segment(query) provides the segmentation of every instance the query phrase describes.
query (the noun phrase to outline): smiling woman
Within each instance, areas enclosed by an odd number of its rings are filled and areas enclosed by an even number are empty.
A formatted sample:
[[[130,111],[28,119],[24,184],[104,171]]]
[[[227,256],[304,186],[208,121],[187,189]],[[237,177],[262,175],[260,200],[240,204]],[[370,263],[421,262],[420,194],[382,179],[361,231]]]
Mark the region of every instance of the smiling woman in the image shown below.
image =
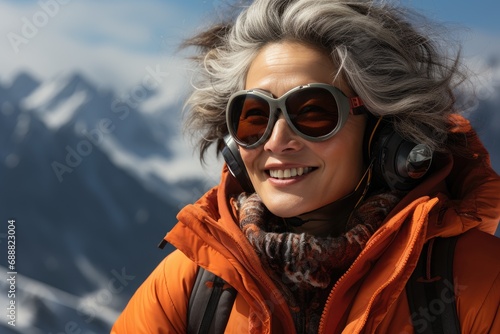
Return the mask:
[[[347,117],[344,126],[333,136],[321,142],[304,139],[293,131],[282,115],[276,120],[266,142],[258,147],[250,149],[242,147],[240,151],[252,184],[268,209],[274,214],[281,217],[293,217],[320,208],[349,194],[359,182],[363,173],[363,134],[365,130],[366,115],[352,115]],[[338,70],[326,53],[315,48],[296,42],[283,42],[266,46],[260,51],[251,64],[247,73],[246,88],[258,88],[269,92],[275,96],[281,96],[294,87],[315,83],[330,84],[352,94],[346,83],[340,78],[334,79]],[[298,169],[308,172],[299,176],[291,177],[291,169]],[[303,106],[293,118],[298,119],[305,111]],[[293,100],[286,104],[298,109],[297,101]],[[318,105],[316,101],[310,100],[306,103]],[[318,99],[325,98],[319,94]],[[333,110],[329,113],[339,113]],[[285,179],[285,173],[290,175]],[[278,173],[278,177],[271,176]]]
[[[500,251],[500,241],[493,236],[500,217],[500,178],[491,168],[488,155],[469,123],[462,116],[453,90],[467,78],[458,56],[447,54],[431,36],[431,26],[418,27],[409,12],[383,2],[328,0],[255,0],[231,21],[213,26],[186,42],[200,51],[198,80],[188,102],[187,128],[198,135],[201,159],[214,142],[226,160],[220,184],[178,214],[179,222],[164,239],[178,249],[166,258],[136,292],[113,328],[114,333],[398,333],[419,331],[480,333],[499,331],[500,263],[495,257]],[[454,289],[451,279],[468,289]],[[438,272],[445,263],[450,275]],[[433,316],[425,318],[420,310],[429,310]]]

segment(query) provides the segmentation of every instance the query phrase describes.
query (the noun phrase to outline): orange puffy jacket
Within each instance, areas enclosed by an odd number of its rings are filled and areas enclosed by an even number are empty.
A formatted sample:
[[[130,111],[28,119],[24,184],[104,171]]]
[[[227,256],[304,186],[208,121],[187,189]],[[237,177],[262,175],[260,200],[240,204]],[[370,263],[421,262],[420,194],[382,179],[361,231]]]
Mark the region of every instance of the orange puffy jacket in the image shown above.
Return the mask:
[[[474,155],[457,157],[448,156],[436,159],[433,173],[398,204],[349,269],[339,280],[331,291],[323,311],[319,333],[414,333],[405,288],[406,283],[415,266],[425,242],[432,237],[461,235],[456,246],[454,262],[454,282],[458,312],[462,333],[500,333],[500,240],[493,235],[500,218],[500,177],[491,169],[488,154],[466,121],[458,118],[462,123],[454,130],[456,139],[464,138],[472,149]],[[199,265],[221,277],[238,291],[225,333],[296,333],[287,305],[272,281],[265,273],[256,254],[239,228],[229,198],[241,190],[225,166],[219,186],[212,189],[193,205],[188,205],[178,215],[179,223],[164,238],[178,249],[165,258],[136,292],[114,325],[111,333],[186,333],[188,302]],[[422,319],[431,319],[433,314],[423,311]]]

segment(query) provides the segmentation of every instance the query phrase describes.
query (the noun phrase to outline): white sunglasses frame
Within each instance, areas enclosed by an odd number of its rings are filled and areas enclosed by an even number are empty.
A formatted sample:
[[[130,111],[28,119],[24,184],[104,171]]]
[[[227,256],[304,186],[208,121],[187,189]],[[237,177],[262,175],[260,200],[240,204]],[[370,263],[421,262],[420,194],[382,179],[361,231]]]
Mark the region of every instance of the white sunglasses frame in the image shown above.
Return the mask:
[[[358,97],[348,97],[338,88],[329,84],[319,83],[310,83],[310,84],[298,86],[293,88],[278,98],[274,98],[272,94],[266,91],[258,89],[242,90],[231,95],[228,101],[226,109],[226,122],[229,133],[234,140],[238,145],[247,149],[253,149],[263,144],[269,139],[275,124],[279,117],[279,113],[283,114],[286,121],[289,126],[296,134],[305,139],[310,141],[317,142],[324,141],[330,138],[340,131],[350,114],[355,115],[367,113],[362,100]],[[312,88],[319,88],[327,90],[334,98],[337,104],[337,110],[339,111],[338,122],[335,128],[327,134],[317,137],[307,135],[298,130],[292,122],[286,108],[286,101],[289,96],[301,90],[309,89]],[[232,125],[235,124],[231,110],[233,101],[243,95],[254,95],[263,99],[267,102],[270,108],[270,115],[269,120],[263,135],[255,143],[249,144],[239,139],[236,134],[236,131]]]

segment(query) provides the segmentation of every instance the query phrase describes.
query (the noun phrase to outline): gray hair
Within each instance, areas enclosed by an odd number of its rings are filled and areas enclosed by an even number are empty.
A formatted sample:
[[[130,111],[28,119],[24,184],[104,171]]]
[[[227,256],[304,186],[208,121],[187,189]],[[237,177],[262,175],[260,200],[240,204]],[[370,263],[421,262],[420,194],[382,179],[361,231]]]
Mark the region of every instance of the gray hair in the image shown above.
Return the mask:
[[[428,145],[435,150],[442,150],[447,137],[449,114],[456,112],[454,88],[466,78],[459,62],[459,51],[453,56],[448,56],[449,50],[439,46],[440,42],[432,39],[433,35],[416,27],[418,19],[424,22],[422,18],[411,12],[384,2],[329,0],[255,0],[230,22],[217,24],[187,41],[186,46],[199,46],[199,55],[196,59],[200,67],[194,90],[187,102],[189,112],[186,121],[186,129],[199,138],[200,159],[203,160],[206,151],[215,141],[220,151],[223,137],[228,133],[225,121],[225,109],[229,96],[236,91],[244,89],[246,74],[251,63],[257,54],[265,45],[289,40],[312,45],[325,51],[339,68],[338,72],[363,101],[372,115],[388,117],[397,132],[407,139]],[[431,27],[426,23],[423,27]]]

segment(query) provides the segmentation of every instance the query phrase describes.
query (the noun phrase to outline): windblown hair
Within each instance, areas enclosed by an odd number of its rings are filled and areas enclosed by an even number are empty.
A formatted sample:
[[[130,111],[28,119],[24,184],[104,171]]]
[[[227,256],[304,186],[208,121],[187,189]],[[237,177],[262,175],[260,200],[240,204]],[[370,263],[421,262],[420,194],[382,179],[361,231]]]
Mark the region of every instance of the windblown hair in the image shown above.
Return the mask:
[[[217,24],[187,41],[184,46],[197,46],[199,53],[196,59],[200,72],[195,82],[195,88],[187,102],[189,112],[186,122],[186,129],[199,138],[200,159],[203,160],[207,149],[216,141],[219,152],[222,144],[222,139],[228,132],[225,120],[225,108],[231,94],[245,88],[246,74],[252,61],[265,44],[287,41],[296,41],[317,47],[325,51],[339,68],[337,76],[341,76],[364,102],[368,110],[375,116],[384,116],[392,121],[395,130],[407,139],[428,145],[437,151],[442,150],[448,130],[448,116],[455,111],[454,88],[466,78],[459,62],[460,51],[449,57],[449,49],[440,48],[440,44],[431,33],[424,34],[424,29],[415,28],[418,16],[386,2],[330,0],[255,0],[238,15],[228,22]]]

